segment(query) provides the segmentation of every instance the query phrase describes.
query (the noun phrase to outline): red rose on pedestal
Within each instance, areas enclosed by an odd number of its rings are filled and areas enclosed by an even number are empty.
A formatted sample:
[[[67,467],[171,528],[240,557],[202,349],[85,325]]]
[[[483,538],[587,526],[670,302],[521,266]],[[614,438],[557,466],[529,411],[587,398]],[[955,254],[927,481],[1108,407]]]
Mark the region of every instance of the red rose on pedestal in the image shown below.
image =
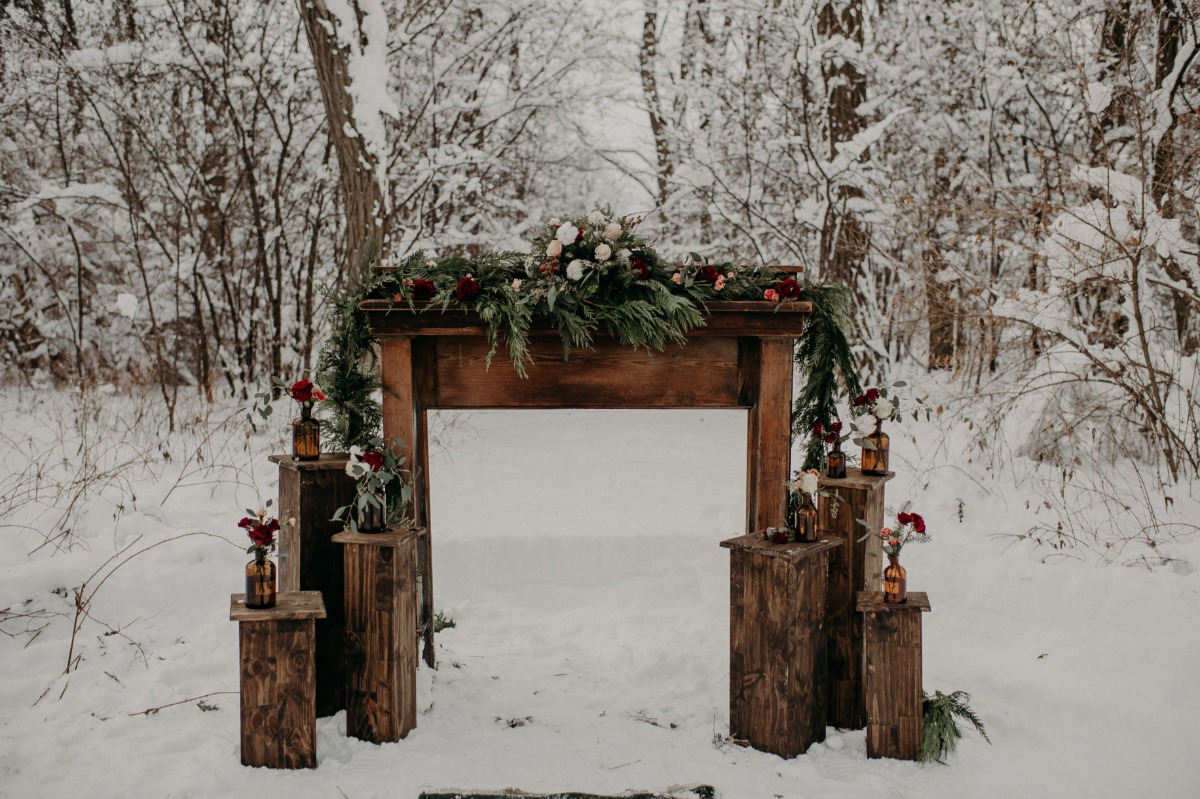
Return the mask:
[[[310,402],[312,398],[313,384],[308,379],[302,379],[293,384],[289,390],[290,396],[296,401],[302,403]]]
[[[464,302],[474,298],[480,293],[480,285],[469,273],[458,281],[456,289],[456,296],[459,302]]]

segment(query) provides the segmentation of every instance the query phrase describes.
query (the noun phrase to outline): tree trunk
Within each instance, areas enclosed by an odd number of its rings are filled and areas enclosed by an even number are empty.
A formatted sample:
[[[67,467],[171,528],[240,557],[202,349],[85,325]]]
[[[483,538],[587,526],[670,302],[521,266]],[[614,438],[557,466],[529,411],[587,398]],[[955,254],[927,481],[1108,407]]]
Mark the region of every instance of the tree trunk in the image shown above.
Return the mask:
[[[673,166],[667,134],[667,127],[658,92],[655,72],[658,40],[656,5],[649,5],[645,11],[641,46],[639,50],[639,66],[643,92],[647,103],[657,162],[657,194],[655,199],[660,210],[664,207],[668,198],[669,182],[673,174]]]
[[[353,112],[353,99],[349,91],[349,52],[340,45],[335,32],[338,23],[327,7],[325,0],[297,0],[314,63],[328,122],[328,133],[334,147],[339,166],[339,180],[343,196],[346,217],[344,250],[347,262],[342,267],[357,276],[357,266],[369,241],[375,240],[383,250],[390,220],[384,189],[376,179],[377,160],[360,135],[351,135],[356,128]],[[348,1],[360,20],[364,17],[356,0]]]

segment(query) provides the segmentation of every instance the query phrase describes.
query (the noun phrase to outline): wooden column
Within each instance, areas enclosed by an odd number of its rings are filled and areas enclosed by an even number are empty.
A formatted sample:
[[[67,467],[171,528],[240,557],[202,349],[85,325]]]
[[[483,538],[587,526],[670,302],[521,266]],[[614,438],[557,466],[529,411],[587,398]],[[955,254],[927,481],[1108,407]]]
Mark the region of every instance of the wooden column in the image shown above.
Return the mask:
[[[416,569],[418,531],[392,528],[385,532],[373,534],[341,532],[332,539],[345,547],[345,624],[344,647],[348,675],[347,694],[347,735],[378,743],[400,741],[416,725],[417,614]]]
[[[822,535],[837,538],[841,544],[830,556],[828,621],[830,690],[828,724],[843,729],[862,729],[866,724],[866,711],[862,680],[862,618],[856,609],[856,596],[862,590],[881,590],[882,552],[878,531],[882,526],[884,513],[884,485],[895,473],[880,477],[863,475],[858,468],[848,468],[846,478],[832,479],[822,476],[819,482],[821,489],[839,497],[835,515],[833,499],[820,498],[818,527]]]
[[[316,743],[314,659],[315,636],[314,621],[326,616],[320,592],[282,592],[277,595],[277,607],[262,610],[245,608],[243,594],[231,595],[230,620],[239,622],[241,748],[242,765],[275,768],[316,768]]]
[[[867,752],[869,758],[888,758],[918,761],[923,719],[922,650],[921,613],[931,609],[925,592],[909,592],[905,604],[886,604],[882,592],[860,592],[856,606],[864,615],[866,672]]]
[[[269,459],[279,465],[279,517],[282,523],[279,535],[279,591],[321,591],[328,616],[316,622],[316,704],[318,717],[332,715],[345,708],[344,692],[346,679],[341,647],[343,623],[343,549],[332,542],[332,536],[343,528],[343,523],[332,518],[338,508],[352,503],[355,496],[356,482],[345,473],[348,455],[323,453],[317,461],[295,461],[288,455],[272,455]]]
[[[761,533],[752,533],[720,543],[731,552],[730,599],[730,733],[733,738],[746,741],[751,747],[789,759],[805,752],[813,743],[825,740],[827,683],[826,666],[825,608],[829,553],[839,545],[833,538],[810,543],[773,544],[764,540]]]
[[[739,398],[742,403],[749,406],[747,460],[747,532],[760,531],[769,526],[785,526],[787,522],[787,483],[790,477],[791,412],[794,338],[743,338],[739,343]]]

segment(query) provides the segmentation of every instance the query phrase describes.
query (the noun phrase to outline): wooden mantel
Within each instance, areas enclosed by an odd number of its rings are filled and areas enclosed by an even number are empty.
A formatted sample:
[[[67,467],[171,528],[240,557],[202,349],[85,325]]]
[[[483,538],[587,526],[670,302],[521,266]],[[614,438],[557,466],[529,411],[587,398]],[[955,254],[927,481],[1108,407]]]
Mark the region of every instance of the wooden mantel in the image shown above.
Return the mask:
[[[517,375],[502,341],[489,368],[484,367],[489,347],[484,323],[474,312],[457,309],[414,311],[386,300],[367,300],[359,306],[369,313],[371,333],[381,340],[384,437],[403,439],[409,464],[416,470],[412,511],[416,525],[429,530],[421,558],[423,619],[433,619],[427,413],[431,409],[601,408],[726,408],[748,410],[746,532],[786,524],[786,482],[790,476],[790,428],[794,339],[801,334],[811,303],[715,302],[707,304],[706,326],[690,331],[686,346],[669,345],[663,352],[629,348],[599,333],[591,350],[573,349],[567,361],[556,329],[544,327],[531,331],[526,379]],[[432,624],[425,624],[424,660],[433,666]]]

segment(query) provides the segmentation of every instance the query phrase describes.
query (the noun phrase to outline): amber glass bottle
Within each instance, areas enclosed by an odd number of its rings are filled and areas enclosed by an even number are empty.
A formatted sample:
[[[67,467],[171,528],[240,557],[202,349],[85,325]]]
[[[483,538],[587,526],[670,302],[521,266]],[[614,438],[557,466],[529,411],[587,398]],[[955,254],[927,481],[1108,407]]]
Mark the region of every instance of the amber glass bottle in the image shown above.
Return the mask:
[[[889,564],[884,571],[883,589],[885,603],[898,604],[906,601],[906,571],[899,563],[897,555],[888,555]]]
[[[832,450],[827,457],[827,477],[837,479],[846,477],[846,455],[841,449],[841,439],[834,441]]]
[[[360,508],[357,498],[353,509],[356,517],[357,532],[368,533],[384,532],[387,528],[386,496],[384,490],[381,486],[375,493],[374,497],[375,501],[366,501],[364,510]]]
[[[804,493],[804,498],[795,513],[795,520],[796,540],[809,543],[817,541],[817,510],[810,495]]]
[[[320,455],[320,426],[318,421],[312,418],[312,409],[306,405],[301,404],[301,417],[293,422],[293,459],[298,460],[317,460]]]
[[[873,449],[863,445],[861,460],[862,464],[861,469],[863,474],[874,476],[887,476],[889,469],[889,446],[890,440],[887,434],[882,431],[882,420],[880,420],[874,433],[864,437],[864,441],[872,445]]]
[[[276,567],[274,562],[266,558],[266,548],[258,547],[255,551],[255,559],[246,565],[245,607],[250,608],[263,609],[275,607],[276,602]]]

